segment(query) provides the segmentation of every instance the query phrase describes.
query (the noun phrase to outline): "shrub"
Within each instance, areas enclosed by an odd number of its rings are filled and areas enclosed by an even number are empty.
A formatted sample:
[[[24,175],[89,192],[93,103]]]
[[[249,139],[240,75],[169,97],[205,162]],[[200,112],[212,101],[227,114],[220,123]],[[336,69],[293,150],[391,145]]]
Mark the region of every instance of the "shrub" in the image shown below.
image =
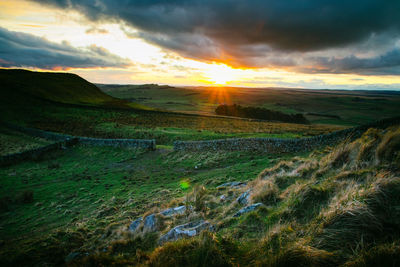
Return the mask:
[[[138,236],[133,239],[121,240],[115,241],[111,244],[110,251],[114,254],[128,253],[134,255],[135,255],[137,250],[146,251],[150,251],[148,250],[154,249],[157,243],[158,235],[157,233],[148,233],[142,236]]]
[[[164,246],[158,248],[150,255],[150,259],[148,263],[149,266],[166,266],[164,267],[173,266],[226,266],[233,266],[230,260],[224,252],[214,235],[208,232],[203,232],[199,237],[190,239],[184,239],[173,242],[166,243]]]
[[[364,267],[387,266],[398,266],[400,263],[400,246],[398,242],[397,243],[385,244],[380,245],[372,247],[372,248],[367,250],[361,251],[360,255],[355,259],[344,264],[343,267]]]
[[[252,194],[252,198],[253,202],[260,202],[266,205],[272,205],[279,201],[279,190],[277,186],[273,181],[269,180],[259,180],[259,181],[254,187],[254,193]]]
[[[195,186],[192,192],[188,197],[191,202],[193,202],[195,212],[196,211],[206,212],[207,210],[206,202],[205,202],[207,194],[207,191],[205,187],[203,186],[197,185],[199,186]]]
[[[303,267],[318,266],[325,267],[334,266],[338,266],[338,262],[337,258],[333,253],[323,250],[317,249],[313,247],[303,245],[295,244],[279,253],[278,255],[267,261],[269,266],[280,267],[289,267],[294,266]]]
[[[396,128],[398,129],[390,131],[389,132],[385,134],[381,142],[378,146],[376,150],[376,155],[378,160],[380,161],[398,163],[400,162],[400,128]]]
[[[304,116],[303,114],[286,114],[282,112],[278,111],[269,110],[264,108],[254,107],[244,107],[239,105],[233,104],[235,105],[219,105],[215,110],[216,114],[219,115],[231,116],[258,119],[284,122],[295,123],[308,124],[309,122]]]

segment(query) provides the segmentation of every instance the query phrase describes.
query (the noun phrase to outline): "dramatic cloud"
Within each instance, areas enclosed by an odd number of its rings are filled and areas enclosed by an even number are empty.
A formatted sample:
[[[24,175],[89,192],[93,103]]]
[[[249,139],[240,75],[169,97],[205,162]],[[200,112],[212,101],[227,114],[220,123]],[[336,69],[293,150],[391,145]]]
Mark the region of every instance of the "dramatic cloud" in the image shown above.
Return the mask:
[[[322,73],[320,72],[331,73],[355,73],[353,72],[369,75],[379,74],[384,75],[400,75],[400,49],[397,48],[384,54],[374,57],[364,58],[360,58],[355,56],[351,56],[342,58],[335,58],[321,57],[310,59],[312,66],[308,68],[306,67],[298,68],[303,72],[315,72]]]
[[[358,45],[366,49],[365,43],[373,36],[386,36],[386,42],[391,43],[399,38],[400,28],[400,0],[353,0],[295,0],[291,1],[273,0],[157,0],[126,0],[122,1],[104,0],[32,0],[60,8],[77,10],[93,21],[120,21],[139,30],[138,36],[150,42],[178,53],[186,57],[204,60],[224,62],[236,67],[267,67],[271,66],[284,67],[293,67],[298,62],[305,63],[309,62],[309,53],[332,49],[347,49]],[[332,62],[335,68],[341,65],[333,61],[325,61],[325,64]],[[376,47],[370,44],[369,48],[372,52]]]
[[[37,37],[33,35],[24,33],[9,31],[0,27],[0,67],[35,67],[45,69],[89,68],[100,67],[121,67],[131,65],[130,61],[112,54],[104,48],[93,45],[86,48],[75,48],[65,41],[60,44],[51,42],[43,38]]]
[[[92,27],[88,29],[84,32],[87,34],[107,34],[109,33],[108,30],[100,28],[94,27]]]

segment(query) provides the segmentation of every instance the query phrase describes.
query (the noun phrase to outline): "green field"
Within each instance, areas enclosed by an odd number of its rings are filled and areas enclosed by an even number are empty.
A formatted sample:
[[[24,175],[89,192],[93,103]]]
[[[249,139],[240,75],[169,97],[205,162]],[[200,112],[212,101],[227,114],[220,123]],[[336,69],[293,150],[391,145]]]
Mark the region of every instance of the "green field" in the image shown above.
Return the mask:
[[[12,130],[8,129],[4,127],[0,127],[0,156],[24,151],[37,148],[43,146],[47,145],[53,143],[45,139],[34,137]]]
[[[228,181],[246,181],[254,178],[262,170],[283,157],[277,155],[268,155],[260,153],[239,152],[225,153],[188,153],[176,152],[166,149],[149,152],[127,149],[107,148],[84,146],[78,146],[65,151],[54,152],[37,161],[31,161],[0,169],[1,185],[0,189],[1,201],[1,214],[0,235],[2,240],[8,240],[9,245],[3,253],[9,253],[16,250],[25,254],[38,242],[49,242],[54,234],[60,231],[69,233],[79,231],[84,235],[85,243],[83,248],[87,249],[96,244],[105,247],[110,240],[103,244],[102,237],[110,227],[124,227],[136,217],[155,207],[166,207],[172,200],[181,198],[197,184],[203,184],[211,188]],[[179,184],[183,179],[189,183],[189,189],[182,189]],[[32,199],[23,199],[26,194],[32,194]],[[13,247],[23,244],[22,248]],[[282,158],[290,158],[289,154]],[[44,256],[42,251],[38,256]]]
[[[204,87],[189,87],[183,88],[152,85],[99,85],[100,89],[113,96],[156,108],[168,110],[204,114],[213,114],[216,107],[220,104],[239,104],[245,106],[253,106],[262,107],[287,113],[302,113],[313,123],[344,125],[357,125],[392,116],[400,111],[400,96],[399,92],[381,91],[362,91],[328,90],[291,89],[279,88],[246,88],[218,87],[214,88]]]
[[[155,139],[158,145],[172,145],[174,140],[202,140],[241,137],[274,137],[287,138],[311,136],[327,133],[344,128],[340,126],[313,124],[309,125],[269,122],[244,119],[166,112],[155,110],[111,97],[92,87],[93,85],[72,75],[74,85],[71,85],[70,76],[66,75],[57,78],[60,83],[66,78],[65,86],[58,85],[57,90],[53,91],[51,85],[45,83],[46,79],[42,78],[43,73],[39,73],[38,85],[32,85],[29,79],[32,79],[32,72],[16,73],[21,76],[28,75],[26,80],[22,78],[19,86],[1,88],[0,94],[0,120],[35,128],[74,135],[91,137],[112,138],[126,138]],[[95,99],[103,99],[96,102],[84,102],[86,98],[75,96],[81,90],[77,89],[71,90],[70,85],[81,89],[87,97],[92,93]],[[64,97],[62,102],[57,102],[59,91],[71,91],[75,94],[63,93]],[[35,90],[43,83],[47,90]],[[7,78],[9,83],[11,79]],[[7,74],[6,70],[3,75]]]
[[[136,95],[133,104],[106,95],[87,82],[67,75],[62,77],[55,91],[41,77],[37,83],[27,78],[28,84],[1,89],[0,121],[68,134],[106,138],[155,138],[158,149],[149,151],[118,147],[73,146],[0,168],[0,266],[289,266],[394,266],[399,262],[400,234],[400,169],[400,132],[398,124],[386,129],[370,129],[356,140],[347,139],[339,144],[304,153],[283,154],[249,151],[174,151],[171,146],[175,140],[202,140],[237,137],[264,137],[299,138],[327,133],[355,124],[396,115],[398,95],[385,92],[379,95],[351,92],[327,96],[328,92],[286,91],[282,89],[271,89],[271,101],[263,104],[287,112],[307,112],[339,115],[340,119],[316,117],[313,124],[278,123],[235,118],[200,115],[212,111],[214,105],[196,98],[205,95],[207,90],[148,86],[123,88],[127,99],[133,90],[148,90],[155,95],[145,103]],[[47,145],[51,141],[22,134],[3,125],[0,129],[1,156]],[[159,245],[158,238],[176,226],[205,219],[214,226],[214,231],[205,231],[195,237]],[[127,230],[132,220],[185,204],[188,212],[169,218],[158,215],[157,231],[132,233]],[[172,101],[186,103],[191,96],[199,109],[180,109],[193,114],[161,111]],[[239,100],[260,104],[267,96],[256,89],[240,97],[238,89],[230,89]],[[255,203],[263,203],[253,211],[234,217],[239,210]],[[248,182],[242,187],[218,186],[232,181]],[[250,194],[247,204],[240,204],[237,200],[245,191]],[[166,102],[155,96],[162,91]],[[94,94],[99,100],[91,102],[90,94]],[[180,95],[185,90],[191,90],[191,95]],[[76,95],[81,89],[88,97]],[[36,90],[43,83],[47,90]],[[56,95],[63,95],[62,102]],[[317,120],[328,124],[316,124]]]

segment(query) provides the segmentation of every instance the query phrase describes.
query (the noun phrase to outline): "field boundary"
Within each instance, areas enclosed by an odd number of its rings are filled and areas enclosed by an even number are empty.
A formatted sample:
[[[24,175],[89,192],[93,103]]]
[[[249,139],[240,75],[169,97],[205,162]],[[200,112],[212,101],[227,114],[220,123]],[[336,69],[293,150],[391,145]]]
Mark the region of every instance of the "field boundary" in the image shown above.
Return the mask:
[[[47,131],[31,128],[16,125],[8,123],[3,123],[3,125],[11,129],[22,132],[29,135],[55,141],[62,141],[77,140],[74,142],[87,145],[104,146],[127,147],[137,148],[149,150],[156,150],[156,143],[154,139],[107,139],[86,137],[67,135],[69,134],[64,134]]]
[[[173,145],[174,151],[244,151],[248,150],[261,151],[271,153],[281,153],[304,152],[326,145],[333,145],[347,138],[353,139],[361,136],[364,132],[370,128],[385,128],[393,125],[400,124],[400,117],[395,117],[377,121],[367,124],[333,132],[332,133],[306,138],[294,138],[290,139],[274,138],[235,138],[200,141],[175,141]],[[39,148],[7,155],[0,157],[0,165],[8,164],[8,162],[15,162],[32,157],[37,157],[44,153],[63,148],[66,146],[73,145],[78,143],[88,145],[123,147],[130,147],[151,150],[156,150],[156,141],[153,139],[108,139],[85,137],[68,135],[15,125],[8,123],[3,123],[4,126],[30,135],[58,142],[45,146]]]
[[[278,153],[301,152],[310,151],[316,148],[326,145],[333,145],[347,138],[353,139],[361,136],[364,132],[370,128],[385,128],[393,125],[400,124],[400,117],[395,117],[377,121],[367,124],[330,133],[307,138],[293,139],[269,138],[241,138],[223,139],[203,141],[175,141],[173,146],[175,151],[217,151],[222,150],[229,151],[250,150],[267,152],[272,153]]]
[[[18,163],[27,159],[36,159],[41,157],[45,154],[51,152],[59,150],[62,150],[68,147],[75,145],[78,141],[76,138],[72,138],[67,140],[61,141],[44,146],[37,148],[32,149],[21,152],[14,153],[6,155],[0,157],[0,166],[7,166],[12,165]]]

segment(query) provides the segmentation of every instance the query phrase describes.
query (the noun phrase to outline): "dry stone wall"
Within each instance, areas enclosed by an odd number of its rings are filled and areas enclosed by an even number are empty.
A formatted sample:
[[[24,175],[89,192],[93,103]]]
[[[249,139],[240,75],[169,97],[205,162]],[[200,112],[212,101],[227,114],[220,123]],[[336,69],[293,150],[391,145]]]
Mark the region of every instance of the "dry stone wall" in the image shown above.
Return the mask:
[[[39,158],[48,153],[51,152],[64,149],[77,143],[78,139],[72,138],[74,139],[70,139],[58,142],[41,147],[21,152],[11,154],[3,156],[0,157],[0,166],[5,166],[12,165],[18,163],[27,159],[35,159]]]
[[[130,147],[143,149],[150,150],[155,150],[156,146],[156,143],[154,139],[110,139],[94,138],[86,137],[74,136],[46,131],[30,128],[15,125],[6,123],[5,126],[12,129],[25,133],[29,135],[44,138],[50,140],[58,141],[62,141],[76,139],[78,143],[90,145],[105,146],[111,146]]]
[[[356,138],[362,135],[363,132],[370,128],[384,128],[393,125],[400,124],[400,117],[396,117],[394,118],[386,119],[368,124],[334,132],[327,134],[308,138],[290,139],[268,138],[242,138],[224,139],[205,141],[178,141],[174,142],[174,151],[216,151],[225,150],[232,151],[239,150],[244,151],[248,150],[261,151],[272,153],[281,153],[296,152],[309,151],[322,146],[335,144],[347,138]]]

